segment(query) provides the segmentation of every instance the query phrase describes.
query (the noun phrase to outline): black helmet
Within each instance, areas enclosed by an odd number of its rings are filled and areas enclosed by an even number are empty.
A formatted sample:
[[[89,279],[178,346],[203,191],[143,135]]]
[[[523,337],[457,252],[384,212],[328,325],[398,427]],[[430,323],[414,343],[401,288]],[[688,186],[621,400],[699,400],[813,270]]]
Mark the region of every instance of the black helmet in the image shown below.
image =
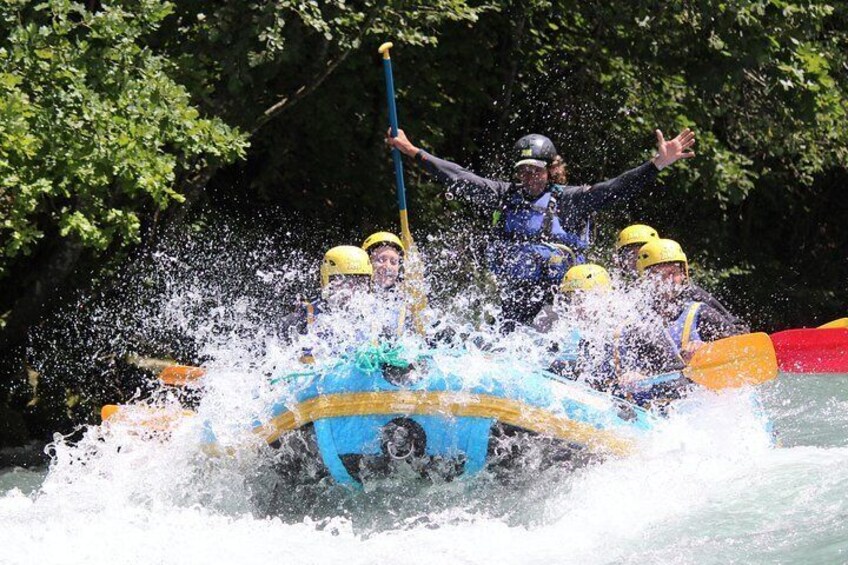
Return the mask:
[[[530,134],[519,139],[514,146],[515,160],[514,166],[525,165],[532,165],[540,167],[548,166],[554,159],[557,154],[556,148],[551,140],[547,137],[537,134]]]

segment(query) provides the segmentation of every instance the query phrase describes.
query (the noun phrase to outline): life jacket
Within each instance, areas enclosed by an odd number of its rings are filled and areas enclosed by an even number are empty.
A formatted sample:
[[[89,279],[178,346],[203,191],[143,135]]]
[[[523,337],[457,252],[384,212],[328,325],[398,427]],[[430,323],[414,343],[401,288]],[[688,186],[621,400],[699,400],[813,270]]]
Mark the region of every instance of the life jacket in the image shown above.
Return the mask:
[[[698,331],[698,324],[701,307],[705,304],[701,302],[691,301],[686,302],[680,314],[667,328],[667,330],[678,352],[681,354],[688,344],[693,341],[702,341]]]
[[[408,306],[404,300],[396,300],[392,305],[392,310],[386,315],[374,320],[371,327],[373,339],[376,340],[377,336],[394,337],[399,337],[407,329],[411,326],[412,321],[408,316]]]
[[[558,211],[558,196],[562,190],[559,185],[550,185],[549,189],[534,201],[528,201],[519,190],[514,190],[508,194],[502,206],[501,214],[502,222],[499,226],[503,239],[524,242],[564,244],[573,249],[581,251],[587,247],[588,242],[585,238],[571,232],[564,230],[561,224]]]
[[[640,385],[640,388],[626,392],[617,390],[612,393],[645,408],[652,406],[663,408],[670,401],[681,397],[682,392],[678,387],[669,385],[685,377],[681,371],[671,371],[660,375],[655,375]],[[697,329],[700,310],[704,303],[700,302],[690,301],[685,303],[680,314],[664,330],[666,337],[672,344],[678,357],[682,360],[683,349],[692,341],[702,341]],[[614,334],[612,346],[613,368],[616,379],[620,377],[624,371],[624,360],[630,355],[638,354],[638,351],[629,351],[622,338],[625,326],[621,326]],[[660,413],[664,413],[662,408]]]
[[[624,371],[623,360],[628,355],[636,353],[627,349],[622,341],[623,326],[614,333],[612,345],[612,361],[613,379],[607,383],[609,390],[613,395],[646,409],[656,408],[661,415],[665,415],[666,407],[669,401],[681,397],[681,393],[673,387],[669,387],[666,383],[673,383],[684,377],[683,373],[678,371],[665,373],[661,375],[656,375],[640,383],[634,388],[623,388],[619,383],[619,379]]]
[[[409,318],[407,314],[407,305],[402,301],[398,299],[390,312],[376,312],[371,324],[371,331],[370,336],[363,331],[357,330],[355,338],[356,342],[360,343],[368,341],[370,337],[371,341],[375,343],[382,337],[387,337],[391,338],[400,336],[409,325]],[[310,302],[303,302],[301,306],[303,310],[305,325],[307,332],[324,310],[325,304],[322,300]],[[300,361],[307,364],[313,364],[315,361],[313,353],[313,347],[303,346]],[[328,337],[325,330],[317,330],[316,335],[319,339]],[[376,314],[386,314],[383,316],[376,316]]]
[[[698,329],[699,314],[703,303],[694,301],[690,301],[685,303],[679,316],[664,329],[676,350],[677,355],[681,356],[684,349],[691,341],[701,341]],[[623,373],[623,360],[629,353],[623,343],[622,336],[623,326],[614,333],[612,353],[614,370],[617,377]]]
[[[302,303],[302,306],[304,310],[305,320],[307,330],[315,323],[316,317],[322,312],[322,302],[318,301],[309,302],[307,301]],[[313,354],[313,347],[303,347],[299,361],[305,364],[314,364],[315,360]]]
[[[304,307],[306,324],[307,328],[313,324],[314,324],[316,317],[322,313],[323,307],[323,303],[317,300],[312,302],[306,302],[302,303],[303,309]]]
[[[534,201],[527,201],[519,190],[512,191],[506,198],[501,209],[495,213],[492,221],[499,239],[489,247],[489,265],[494,274],[515,279],[539,281],[558,285],[566,271],[572,266],[583,263],[586,259],[579,253],[589,245],[587,239],[563,229],[558,214],[558,204],[556,194],[562,190],[556,185],[551,185],[551,188]]]

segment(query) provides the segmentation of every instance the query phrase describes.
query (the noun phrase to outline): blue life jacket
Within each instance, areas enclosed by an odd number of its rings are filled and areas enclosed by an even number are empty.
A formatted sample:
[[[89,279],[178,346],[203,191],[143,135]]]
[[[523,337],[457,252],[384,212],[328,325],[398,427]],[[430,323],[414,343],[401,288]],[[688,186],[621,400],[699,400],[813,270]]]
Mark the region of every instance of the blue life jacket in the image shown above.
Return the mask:
[[[533,202],[527,201],[519,191],[514,191],[507,198],[502,211],[495,214],[494,223],[498,225],[501,240],[492,244],[489,250],[490,269],[497,275],[522,280],[538,281],[551,284],[559,284],[566,271],[573,265],[585,263],[585,258],[579,253],[588,246],[587,233],[582,237],[563,229],[558,215],[556,193],[560,190],[558,185],[551,185],[550,189]]]
[[[564,246],[544,243],[535,244],[531,243],[520,243],[498,242],[490,246],[488,253],[490,268],[493,273],[500,276],[504,276],[514,279],[538,281],[558,286],[569,267],[586,262],[584,256]]]
[[[675,384],[686,376],[680,371],[672,371],[667,373],[656,375],[632,386],[623,397],[643,407],[647,407],[654,401],[658,399],[665,401],[680,398],[681,392]],[[700,302],[690,301],[685,303],[680,315],[664,329],[675,349],[677,355],[682,358],[683,349],[692,341],[702,341],[697,328],[700,310],[704,303]],[[620,328],[614,335],[612,351],[613,357],[614,373],[618,378],[624,371],[624,361],[630,356],[638,354],[638,351],[629,351],[622,341],[622,333]]]
[[[562,189],[557,185],[551,185],[548,190],[533,202],[528,201],[519,191],[514,191],[508,196],[503,208],[503,224],[501,228],[504,238],[512,241],[535,242],[545,242],[563,244],[577,251],[582,251],[589,245],[586,238],[564,230],[560,221],[556,196]]]
[[[698,331],[698,325],[700,310],[703,305],[703,302],[689,301],[684,306],[680,314],[666,329],[679,353],[683,351],[690,342],[695,341],[702,341]]]

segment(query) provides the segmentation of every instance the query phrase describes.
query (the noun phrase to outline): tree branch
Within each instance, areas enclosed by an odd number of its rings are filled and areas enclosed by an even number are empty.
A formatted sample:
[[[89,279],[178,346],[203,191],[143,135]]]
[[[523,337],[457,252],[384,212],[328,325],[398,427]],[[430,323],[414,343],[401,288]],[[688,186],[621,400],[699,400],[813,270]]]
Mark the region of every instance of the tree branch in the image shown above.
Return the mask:
[[[355,48],[351,47],[342,53],[334,60],[327,63],[324,69],[308,84],[302,85],[292,94],[283,98],[278,102],[266,109],[258,119],[255,125],[250,132],[251,136],[264,126],[282,113],[288,110],[316,90],[335,70],[340,64],[344,62]],[[375,7],[365,20],[352,44],[359,45],[364,36],[376,18],[378,11]]]

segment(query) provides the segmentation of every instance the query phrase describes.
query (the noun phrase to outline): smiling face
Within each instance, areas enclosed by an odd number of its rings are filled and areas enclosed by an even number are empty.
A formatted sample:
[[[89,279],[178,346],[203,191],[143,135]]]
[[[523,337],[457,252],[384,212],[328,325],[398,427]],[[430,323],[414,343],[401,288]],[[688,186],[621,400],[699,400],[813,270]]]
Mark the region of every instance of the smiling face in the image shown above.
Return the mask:
[[[373,282],[377,288],[388,289],[392,288],[397,284],[401,265],[401,256],[399,251],[394,246],[388,245],[380,245],[373,248],[370,253],[370,258],[373,269]]]
[[[515,170],[516,179],[530,196],[537,197],[541,195],[547,187],[549,181],[547,169],[543,167],[539,167],[532,165],[519,165]]]

